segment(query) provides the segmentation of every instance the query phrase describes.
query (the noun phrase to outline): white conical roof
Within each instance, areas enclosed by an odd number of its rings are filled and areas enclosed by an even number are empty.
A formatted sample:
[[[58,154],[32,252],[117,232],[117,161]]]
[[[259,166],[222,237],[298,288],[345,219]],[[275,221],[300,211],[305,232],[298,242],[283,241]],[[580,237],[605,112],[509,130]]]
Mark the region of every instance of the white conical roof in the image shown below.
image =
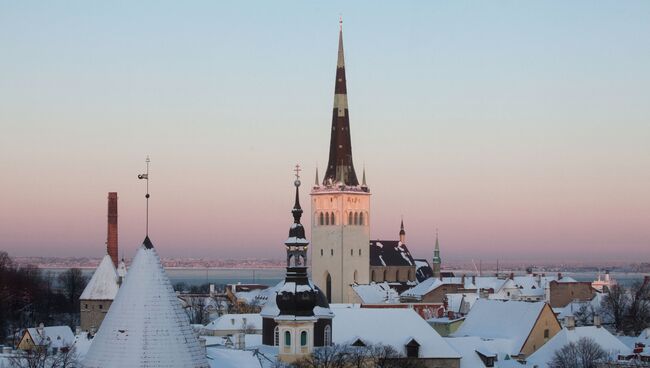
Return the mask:
[[[82,363],[84,367],[91,368],[131,367],[146,368],[184,367],[209,368],[205,354],[191,328],[188,317],[182,309],[180,303],[162,266],[158,255],[147,237],[134,258],[126,278],[110,308]]]
[[[93,275],[80,297],[80,300],[113,300],[118,292],[119,286],[117,280],[117,274],[111,258],[109,255],[105,255],[95,271]]]

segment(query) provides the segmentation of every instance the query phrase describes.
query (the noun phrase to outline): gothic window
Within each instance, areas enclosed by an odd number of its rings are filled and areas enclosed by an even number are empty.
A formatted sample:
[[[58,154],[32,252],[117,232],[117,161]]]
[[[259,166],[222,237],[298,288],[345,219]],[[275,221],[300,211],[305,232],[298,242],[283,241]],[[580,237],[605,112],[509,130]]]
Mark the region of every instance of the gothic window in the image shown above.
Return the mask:
[[[326,294],[328,302],[329,303],[330,303],[332,302],[331,291],[332,293],[331,288],[332,284],[331,275],[328,273],[327,272],[326,279]]]
[[[356,270],[355,269],[353,276],[353,280],[356,284],[357,280],[357,276],[358,274]]]
[[[353,214],[351,211],[348,216],[348,225],[352,225],[353,223]]]
[[[331,344],[331,329],[330,325],[326,325],[324,331],[324,346],[330,346]]]
[[[290,331],[285,331],[285,338],[284,345],[287,346],[291,346],[291,335]]]
[[[278,346],[279,344],[280,334],[279,330],[279,326],[276,326],[274,330],[274,346]]]
[[[301,346],[307,346],[307,333],[306,331],[302,331],[300,337]]]
[[[353,256],[353,249],[350,250],[351,256]]]
[[[324,254],[324,253],[323,249],[320,250],[321,256],[325,255]]]
[[[358,225],[358,214],[356,211],[354,214],[354,225]]]
[[[331,250],[331,256],[335,255],[334,254],[334,250],[332,248]]]
[[[336,225],[335,220],[335,214],[332,212],[330,216],[331,218],[331,225]]]
[[[364,215],[362,211],[359,215],[359,225],[364,225]]]
[[[320,219],[319,223],[321,226],[324,225],[324,214],[321,212],[319,217]]]
[[[330,217],[329,213],[325,213],[325,225],[330,225]]]
[[[360,257],[362,255],[362,251],[360,248],[358,252],[359,254]]]

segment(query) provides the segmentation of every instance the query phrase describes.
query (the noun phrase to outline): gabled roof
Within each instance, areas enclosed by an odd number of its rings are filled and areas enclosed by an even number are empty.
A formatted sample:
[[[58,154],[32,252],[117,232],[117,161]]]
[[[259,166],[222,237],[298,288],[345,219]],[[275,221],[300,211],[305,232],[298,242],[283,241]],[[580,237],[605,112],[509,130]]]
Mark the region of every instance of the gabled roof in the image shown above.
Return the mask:
[[[415,266],[415,261],[411,255],[406,245],[398,241],[388,240],[370,240],[370,266]]]
[[[416,277],[418,282],[421,282],[431,277],[433,277],[433,271],[428,262],[426,259],[415,259],[416,269]]]
[[[470,312],[461,326],[452,336],[458,337],[471,336],[477,336],[483,338],[492,338],[507,339],[512,341],[512,348],[511,355],[518,355],[542,312],[547,305],[545,302],[532,302],[491,300],[479,299],[474,304]]]
[[[353,285],[352,288],[359,297],[362,303],[367,304],[390,303],[400,303],[399,295],[396,290],[392,289],[386,281],[382,283],[377,283],[357,285]]]
[[[48,327],[36,328],[28,328],[27,330],[35,345],[40,346],[47,345],[58,348],[71,346],[74,342],[75,338],[69,326],[49,326]]]
[[[335,316],[333,322],[333,343],[348,345],[360,340],[365,344],[379,344],[390,345],[402,354],[406,356],[406,345],[413,340],[420,344],[420,358],[460,358],[459,354],[447,344],[437,332],[412,309],[382,308],[375,309],[335,307],[334,312]]]
[[[583,327],[576,327],[570,330],[565,327],[552,338],[526,359],[532,365],[537,365],[541,368],[546,368],[553,358],[555,352],[571,342],[577,343],[580,338],[585,337],[590,338],[604,350],[610,358],[614,358],[619,354],[628,355],[632,350],[624,344],[617,338],[604,328],[600,328],[593,326],[587,326]]]
[[[260,330],[262,329],[262,316],[258,313],[254,313],[250,314],[225,314],[219,317],[205,326],[205,329],[210,330],[226,331],[233,330],[233,331],[245,329]]]
[[[118,282],[118,278],[115,267],[110,256],[106,254],[98,266],[79,299],[82,300],[114,300],[119,288]]]
[[[208,364],[204,352],[189,323],[188,317],[182,309],[181,305],[161,264],[160,259],[153,245],[147,238],[134,257],[129,273],[112,304],[82,363],[85,368],[138,367],[164,368],[181,367],[208,368]]]

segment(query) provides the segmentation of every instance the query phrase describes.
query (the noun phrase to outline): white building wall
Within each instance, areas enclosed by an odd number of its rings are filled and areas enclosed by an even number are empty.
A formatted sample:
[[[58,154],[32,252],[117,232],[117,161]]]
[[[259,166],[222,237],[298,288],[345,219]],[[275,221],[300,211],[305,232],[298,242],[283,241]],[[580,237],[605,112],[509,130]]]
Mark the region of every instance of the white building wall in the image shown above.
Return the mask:
[[[348,192],[335,189],[327,190],[320,188],[312,191],[312,237],[312,279],[323,292],[327,293],[326,277],[329,273],[331,280],[331,303],[350,303],[354,297],[354,292],[350,286],[352,283],[366,284],[370,281],[369,268],[370,210],[370,194],[366,192]],[[330,214],[330,222],[321,225],[320,214]],[[331,216],[334,212],[334,222],[332,225]],[[350,214],[352,214],[352,223],[350,223]],[[354,223],[356,213],[357,224]]]

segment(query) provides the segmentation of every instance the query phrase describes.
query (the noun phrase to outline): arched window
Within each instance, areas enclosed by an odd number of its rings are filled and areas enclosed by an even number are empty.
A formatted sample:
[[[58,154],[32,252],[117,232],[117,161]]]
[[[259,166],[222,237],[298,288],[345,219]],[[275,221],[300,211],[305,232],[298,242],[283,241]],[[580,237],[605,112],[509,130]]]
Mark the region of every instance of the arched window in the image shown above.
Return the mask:
[[[284,342],[285,346],[291,346],[291,335],[290,331],[285,331],[285,340]]]
[[[358,252],[359,254],[360,257],[362,255],[362,251],[360,248]]]
[[[319,217],[320,219],[319,223],[321,226],[324,225],[324,214],[321,212]]]
[[[335,214],[332,212],[330,216],[331,220],[331,225],[336,225],[335,220]]]
[[[302,331],[300,337],[300,341],[302,347],[307,346],[307,333],[306,331]]]
[[[332,285],[331,275],[328,273],[326,276],[326,294],[328,302],[329,303],[331,303],[332,298],[331,293],[331,283]]]
[[[353,249],[350,250],[351,256],[353,256]]]
[[[330,325],[326,325],[324,331],[324,346],[330,346],[331,344],[331,329]]]
[[[364,225],[364,215],[362,211],[359,215],[359,225]]]
[[[323,256],[324,254],[324,252],[322,248],[320,251],[320,255]]]
[[[354,214],[354,225],[358,225],[358,214],[356,211]]]
[[[330,225],[330,217],[329,213],[325,213],[325,223],[326,225]]]
[[[279,330],[279,326],[276,326],[274,330],[274,346],[278,346],[279,344],[280,333]]]
[[[356,269],[353,274],[353,280],[356,284],[357,280],[358,273]]]
[[[348,216],[348,225],[352,225],[353,223],[353,214],[351,211]]]

